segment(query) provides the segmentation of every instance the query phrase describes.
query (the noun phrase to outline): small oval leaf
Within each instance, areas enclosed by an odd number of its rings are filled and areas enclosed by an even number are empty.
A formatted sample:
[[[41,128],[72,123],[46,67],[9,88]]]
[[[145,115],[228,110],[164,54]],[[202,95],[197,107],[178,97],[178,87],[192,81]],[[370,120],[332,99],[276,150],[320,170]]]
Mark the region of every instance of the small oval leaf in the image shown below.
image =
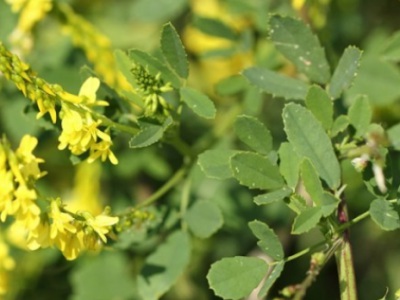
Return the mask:
[[[189,108],[195,113],[201,117],[209,119],[213,119],[216,114],[216,110],[215,106],[213,102],[209,97],[202,93],[192,88],[187,87],[183,87],[180,89],[180,93],[182,101],[186,103]]]
[[[231,299],[236,300],[247,296],[251,293],[253,289],[257,287],[268,270],[268,266],[264,260],[253,257],[239,257],[224,258],[212,265],[207,275],[209,285],[214,291],[216,295],[225,299]]]
[[[231,167],[233,171],[235,177],[241,184],[253,189],[275,189],[279,188],[283,186],[283,179],[280,174],[277,166],[272,164],[267,158],[263,156],[256,153],[246,152],[242,152],[234,155],[231,159]]]
[[[272,137],[270,131],[257,119],[250,116],[242,115],[237,117],[234,125],[234,129],[239,139],[244,143],[250,147],[255,151],[262,154],[268,154],[272,149]]]
[[[189,73],[189,66],[186,53],[184,47],[176,30],[170,22],[164,25],[161,36],[161,48],[162,52],[168,63],[175,71],[181,78],[187,78]]]
[[[371,204],[369,210],[371,217],[379,227],[380,226],[384,230],[388,231],[393,230],[400,228],[399,212],[394,209],[393,205],[389,202],[383,199],[375,199]]]

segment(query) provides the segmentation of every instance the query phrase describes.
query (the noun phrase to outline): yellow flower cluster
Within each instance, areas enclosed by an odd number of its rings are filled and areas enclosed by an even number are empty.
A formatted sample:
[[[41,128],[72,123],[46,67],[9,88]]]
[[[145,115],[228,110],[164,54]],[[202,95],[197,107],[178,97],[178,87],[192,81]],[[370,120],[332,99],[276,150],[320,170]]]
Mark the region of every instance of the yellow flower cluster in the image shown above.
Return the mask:
[[[119,218],[101,214],[94,217],[88,212],[78,212],[74,213],[67,211],[60,199],[51,199],[47,210],[42,211],[37,203],[38,197],[34,184],[45,172],[40,171],[39,164],[44,161],[35,157],[32,153],[38,142],[36,138],[26,135],[22,140],[18,149],[13,153],[4,137],[0,145],[0,221],[5,222],[8,216],[14,216],[16,226],[24,229],[27,236],[27,247],[32,250],[54,246],[58,248],[67,259],[71,260],[76,258],[82,250],[97,250],[102,244],[107,242],[106,236],[110,231],[112,226],[118,223]],[[1,243],[0,245],[0,259],[2,254]]]
[[[31,153],[37,144],[37,139],[31,136],[27,135],[22,138],[19,148],[15,152],[11,151],[4,137],[0,146],[0,220],[4,223],[8,216],[13,216],[17,221],[21,222],[27,230],[32,230],[37,227],[40,222],[40,209],[36,202],[37,197],[37,193],[34,187],[34,182],[46,173],[40,171],[39,164],[44,161],[36,157]]]
[[[18,23],[16,27],[11,35],[11,39],[12,43],[20,49],[24,53],[28,52],[32,49],[33,40],[31,34],[32,29],[38,21],[44,18],[47,13],[52,9],[52,0],[6,0],[7,3],[11,5],[12,11],[16,13],[19,12],[20,14]]]
[[[103,131],[98,128],[106,117],[94,120],[93,116],[95,112],[92,109],[93,106],[104,106],[109,104],[106,101],[96,100],[96,92],[100,85],[99,79],[92,77],[88,78],[82,86],[78,95],[71,94],[63,90],[60,86],[48,83],[36,75],[27,64],[23,63],[18,57],[10,52],[0,43],[0,71],[8,79],[12,80],[25,96],[37,104],[39,111],[37,118],[41,117],[48,113],[53,123],[57,120],[56,103],[61,103],[62,107],[59,116],[61,118],[62,132],[59,138],[59,149],[63,149],[68,148],[74,155],[79,155],[85,152],[89,151],[89,161],[93,161],[99,158],[103,161],[109,159],[111,163],[116,164],[119,162],[111,150],[112,143],[108,127]]]
[[[101,214],[94,217],[88,212],[72,213],[66,210],[60,199],[55,199],[50,201],[50,207],[48,213],[42,216],[40,224],[33,230],[28,233],[27,241],[29,250],[35,250],[39,248],[46,248],[51,246],[55,246],[62,252],[66,259],[73,260],[84,250],[90,250],[94,251],[99,249],[103,243],[107,242],[106,234],[110,232],[112,226],[118,223],[119,219],[117,217],[113,217]]]
[[[60,11],[63,15],[63,19],[64,25],[63,29],[66,34],[70,35],[74,44],[84,50],[88,59],[93,65],[96,72],[101,75],[104,81],[109,85],[117,90],[131,90],[132,88],[123,75],[118,70],[114,57],[111,45],[111,43],[107,37],[102,34],[90,23],[85,19],[76,14],[68,5],[63,4],[59,4]]]
[[[252,65],[253,61],[253,53],[249,50],[239,50],[227,57],[200,58],[199,63],[200,78],[198,81],[202,83],[206,89],[212,91],[213,85],[222,79],[234,74],[237,74],[246,67]],[[245,30],[250,25],[247,18],[240,14],[235,15],[231,13],[224,3],[224,1],[214,0],[191,0],[190,3],[192,11],[196,15],[209,18],[214,18],[220,20],[238,32]],[[186,48],[193,53],[200,56],[206,52],[221,49],[227,49],[234,46],[234,42],[230,40],[209,35],[192,26],[186,26],[183,36],[183,41]]]
[[[91,77],[85,81],[80,90],[79,95],[85,105],[72,105],[68,103],[63,103],[60,113],[62,132],[59,138],[59,144],[58,148],[61,150],[67,148],[75,155],[80,155],[88,151],[90,152],[88,162],[92,162],[99,158],[103,161],[109,159],[111,163],[116,164],[119,162],[111,150],[112,142],[109,133],[109,129],[102,131],[98,128],[101,124],[102,120],[94,120],[91,111],[85,108],[94,105],[109,105],[104,101],[96,101],[96,92],[101,82],[97,78]]]

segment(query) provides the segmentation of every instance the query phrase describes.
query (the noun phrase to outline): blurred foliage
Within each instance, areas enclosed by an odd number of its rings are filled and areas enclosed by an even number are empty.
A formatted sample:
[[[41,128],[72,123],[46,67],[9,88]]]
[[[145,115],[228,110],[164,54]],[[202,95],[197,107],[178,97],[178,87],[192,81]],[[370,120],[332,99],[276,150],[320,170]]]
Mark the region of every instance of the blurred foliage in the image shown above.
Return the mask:
[[[282,56],[267,38],[269,13],[278,13],[297,17],[309,23],[325,48],[330,66],[336,65],[345,48],[350,44],[364,50],[360,69],[353,85],[334,106],[338,113],[353,103],[359,93],[367,95],[371,105],[373,121],[389,128],[400,122],[400,53],[391,50],[399,48],[400,2],[388,0],[309,0],[303,1],[253,0],[103,0],[87,1],[59,0],[54,2],[68,5],[109,39],[113,49],[139,49],[160,56],[157,49],[163,24],[171,21],[182,38],[190,63],[189,84],[207,94],[224,115],[230,107],[239,102],[244,113],[255,116],[267,126],[274,139],[274,151],[285,140],[282,121],[280,117],[284,103],[281,98],[263,94],[236,75],[246,68],[255,65],[277,71],[287,76],[297,77],[295,66]],[[190,172],[190,192],[186,192],[188,210],[184,218],[194,234],[189,265],[181,276],[174,274],[157,282],[146,282],[143,265],[148,272],[155,272],[146,257],[162,266],[169,263],[184,264],[190,253],[185,253],[186,234],[168,234],[179,225],[181,214],[181,198],[187,186],[180,184],[153,206],[144,210],[154,218],[136,224],[120,236],[111,249],[106,249],[100,254],[86,254],[70,264],[55,250],[28,252],[20,249],[11,232],[0,232],[1,237],[8,240],[15,267],[10,273],[9,292],[4,299],[91,299],[98,300],[121,299],[153,299],[137,292],[140,285],[156,285],[177,278],[176,284],[161,297],[166,300],[218,299],[209,288],[205,277],[212,263],[224,257],[254,253],[258,245],[247,224],[254,219],[265,220],[274,228],[284,247],[285,254],[290,255],[317,242],[320,235],[314,231],[295,238],[289,234],[293,214],[279,203],[263,206],[255,206],[251,199],[255,194],[231,179],[220,181],[207,178],[196,164]],[[57,137],[49,118],[35,119],[36,112],[29,100],[25,99],[10,82],[0,79],[0,132],[7,135],[12,145],[16,146],[23,135],[29,133],[40,138],[36,156],[46,158],[43,168],[50,174],[41,181],[41,191],[51,196],[74,200],[75,195],[98,195],[98,203],[90,203],[90,196],[85,196],[83,206],[110,205],[115,213],[123,212],[126,207],[139,204],[149,197],[180,168],[182,157],[168,144],[157,144],[144,149],[131,149],[127,146],[131,136],[126,134],[117,136],[114,141],[118,165],[105,164],[85,169],[72,165],[67,151],[57,151]],[[50,11],[33,29],[32,48],[22,56],[40,76],[51,83],[56,83],[75,94],[92,68],[97,71],[85,51],[66,34],[58,12]],[[388,286],[391,294],[400,287],[399,233],[382,231],[369,220],[352,227],[351,237],[360,299],[377,299],[383,297]],[[363,179],[346,160],[341,163],[351,217],[368,210],[372,196],[363,189]],[[320,299],[321,295],[334,299],[339,298],[336,268],[329,263],[309,291],[306,299]],[[212,121],[203,121],[188,109],[184,109],[182,134],[190,145],[219,123],[220,114]],[[283,287],[302,280],[309,260],[305,258],[286,265],[271,294],[275,294]],[[19,18],[5,1],[0,1],[0,40],[8,47],[14,47],[10,38]],[[230,129],[213,145],[213,150],[226,151],[232,147],[247,150],[248,145],[238,142]],[[393,169],[400,168],[399,154],[390,157]],[[99,91],[101,99],[111,96],[105,83]],[[201,222],[210,222],[212,229],[205,228]],[[112,82],[103,77],[104,82],[111,86]]]

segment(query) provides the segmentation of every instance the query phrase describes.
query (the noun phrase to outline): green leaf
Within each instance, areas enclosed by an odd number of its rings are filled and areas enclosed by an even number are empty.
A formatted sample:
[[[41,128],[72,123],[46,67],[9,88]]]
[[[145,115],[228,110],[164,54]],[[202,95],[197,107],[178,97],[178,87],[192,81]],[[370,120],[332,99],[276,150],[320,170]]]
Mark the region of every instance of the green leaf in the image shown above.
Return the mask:
[[[148,71],[154,76],[161,73],[161,78],[166,82],[170,82],[174,88],[179,88],[181,85],[180,79],[170,70],[168,66],[163,63],[153,56],[145,52],[135,49],[131,49],[129,52],[129,56],[131,60],[135,63],[137,63],[146,68],[147,66]]]
[[[323,90],[320,86],[312,85],[309,90],[306,97],[306,105],[309,110],[313,113],[316,118],[322,125],[325,130],[329,130],[333,123],[333,103],[328,95],[325,90]]]
[[[187,87],[183,87],[180,89],[180,93],[182,101],[186,103],[191,110],[198,115],[204,118],[211,119],[215,117],[216,113],[216,109],[214,104],[212,100],[207,96],[199,91],[192,88]]]
[[[265,125],[255,118],[250,116],[242,115],[238,116],[234,124],[234,128],[235,132],[240,140],[251,148],[255,151],[265,155],[269,153],[272,149],[273,143],[271,134],[269,130],[265,126]]]
[[[215,89],[216,93],[222,96],[227,96],[236,94],[244,90],[245,90],[248,85],[248,81],[241,75],[232,75],[232,76],[225,78],[220,81],[215,85]]]
[[[189,66],[186,53],[184,47],[176,30],[170,22],[164,25],[161,36],[161,49],[165,58],[169,64],[175,71],[179,76],[183,78],[187,78],[189,73]]]
[[[119,70],[133,88],[137,88],[137,84],[136,80],[131,71],[132,66],[132,62],[131,61],[126,53],[120,50],[115,50],[114,55],[118,70]],[[143,107],[143,102],[141,98],[137,95],[134,93],[130,91],[125,90],[123,91],[117,91],[122,94],[128,99],[132,101],[137,105],[140,107]]]
[[[140,129],[139,133],[132,138],[129,142],[129,148],[141,148],[149,146],[157,142],[162,138],[164,133],[167,129],[172,123],[172,118],[168,117],[163,124],[159,124],[151,123],[150,120],[139,120]]]
[[[350,124],[353,125],[356,130],[356,136],[362,136],[366,133],[372,119],[372,109],[370,105],[369,101],[367,97],[363,95],[359,95],[352,104],[349,109],[348,115]]]
[[[296,152],[301,156],[309,158],[312,163],[315,167],[319,175],[332,189],[336,189],[340,183],[340,168],[339,163],[333,149],[331,141],[321,125],[312,114],[312,113],[305,108],[297,104],[291,103],[286,105],[283,111],[284,128],[290,142],[293,146]]]
[[[284,266],[285,263],[283,261],[276,264],[275,265],[265,281],[258,294],[259,299],[263,299],[267,294],[272,286],[282,273]]]
[[[393,34],[386,44],[382,51],[382,58],[388,61],[394,62],[396,63],[400,62],[400,31],[397,31],[397,32]]]
[[[279,171],[278,167],[274,165],[265,157],[261,155],[254,153],[246,152],[238,153],[231,157],[230,163],[235,177],[241,184],[246,186],[252,189],[276,189],[282,187],[284,183]]]
[[[301,159],[295,151],[290,143],[285,142],[280,145],[278,152],[280,160],[279,168],[282,175],[285,179],[286,182],[290,188],[295,189],[298,182]]]
[[[395,66],[373,55],[369,55],[362,58],[357,78],[356,77],[352,86],[346,93],[347,98],[351,99],[359,95],[367,95],[372,105],[382,106],[391,104],[400,97],[400,91],[399,87],[400,83],[400,70]]]
[[[321,202],[321,209],[323,217],[326,217],[332,214],[335,210],[340,202],[340,200],[330,193],[329,193],[325,191],[324,192],[322,195]]]
[[[280,189],[269,193],[259,195],[254,198],[254,202],[258,205],[265,205],[280,201],[287,197],[293,192],[291,188],[286,187],[284,187]]]
[[[380,227],[384,230],[391,231],[400,228],[399,213],[394,208],[392,204],[386,200],[382,199],[375,199],[371,204],[369,210],[371,217],[379,227]]]
[[[346,48],[340,59],[329,84],[329,88],[328,89],[329,93],[333,99],[339,98],[343,91],[349,88],[357,74],[357,71],[359,67],[362,53],[362,51],[355,47],[351,46]]]
[[[199,155],[198,162],[202,170],[206,175],[206,176],[210,178],[221,179],[227,179],[233,176],[232,170],[230,166],[230,159],[234,154],[238,153],[238,151],[226,149],[215,149],[211,150],[208,150]]]
[[[138,278],[138,290],[143,299],[150,300],[155,300],[160,298],[164,293],[168,291],[182,273],[188,264],[190,259],[190,243],[188,235],[185,233],[180,231],[176,231],[168,237],[166,241],[155,250],[155,252],[148,256]]]
[[[224,258],[212,265],[207,275],[209,285],[214,291],[216,295],[224,299],[239,299],[247,296],[251,293],[253,289],[257,287],[268,270],[268,266],[264,260],[254,257],[242,257],[238,256],[236,257]]]
[[[188,225],[190,230],[199,238],[208,238],[218,230],[223,224],[223,217],[220,208],[214,202],[208,201],[197,201],[191,206],[184,217],[184,218]]]
[[[72,269],[71,277],[71,281],[73,289],[73,300],[100,299],[129,299],[135,296],[134,290],[135,282],[131,275],[128,259],[120,252],[102,252],[99,256],[91,257],[87,259],[80,261],[78,265]]]
[[[392,146],[397,150],[400,150],[400,123],[393,126],[387,130],[388,137]]]
[[[301,177],[303,181],[304,186],[306,190],[315,204],[317,205],[315,206],[319,206],[321,205],[321,201],[322,195],[324,191],[321,183],[317,173],[314,167],[309,159],[304,159],[302,163],[300,168],[301,172]]]
[[[283,248],[280,241],[277,236],[271,228],[266,224],[257,220],[249,222],[249,226],[254,235],[259,239],[258,243],[257,243],[261,250],[269,256],[274,260],[278,261],[283,259],[284,255]]]
[[[290,195],[290,200],[288,204],[287,202],[288,207],[297,214],[299,214],[304,211],[310,208],[307,204],[305,199],[300,195],[298,194],[292,193],[291,197]]]
[[[310,207],[300,212],[300,213],[295,219],[293,223],[292,230],[292,234],[301,234],[307,232],[316,226],[319,222],[322,216],[322,212],[320,207]]]
[[[135,88],[137,87],[136,80],[131,71],[132,65],[132,63],[128,56],[124,51],[120,50],[114,50],[114,55],[118,69],[119,69],[127,80],[131,85],[131,86]]]
[[[237,33],[230,27],[218,19],[205,17],[195,16],[193,23],[194,27],[195,27],[204,33],[209,35],[227,39],[235,41],[238,37]]]
[[[318,39],[304,22],[288,17],[277,15],[275,15],[270,18],[270,36],[277,49],[297,67],[302,72],[311,80],[323,84],[327,83],[330,77],[330,71],[328,63],[325,56],[324,49],[322,48]]]
[[[349,125],[350,124],[349,119],[347,115],[339,115],[335,120],[332,126],[331,132],[330,136],[333,138],[334,137],[341,132],[343,132]]]
[[[304,100],[306,96],[308,89],[308,85],[302,81],[285,76],[275,72],[257,67],[252,67],[243,71],[243,75],[247,78],[249,82],[259,88],[263,91],[272,95],[275,97],[281,97],[288,100]]]

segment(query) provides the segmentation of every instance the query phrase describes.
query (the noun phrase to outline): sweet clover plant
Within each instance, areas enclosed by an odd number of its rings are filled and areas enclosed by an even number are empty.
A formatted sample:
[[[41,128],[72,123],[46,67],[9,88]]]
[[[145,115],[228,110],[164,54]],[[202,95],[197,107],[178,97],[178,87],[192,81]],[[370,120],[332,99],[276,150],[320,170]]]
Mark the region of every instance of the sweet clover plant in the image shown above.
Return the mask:
[[[370,234],[400,229],[399,174],[400,126],[396,101],[400,96],[400,32],[379,38],[363,51],[359,45],[345,45],[338,53],[323,32],[329,25],[330,1],[185,1],[135,1],[124,4],[135,19],[153,21],[158,41],[150,46],[114,47],[108,38],[79,11],[80,4],[72,1],[30,0],[18,1],[8,0],[0,5],[0,76],[1,130],[0,153],[0,299],[34,299],[28,288],[43,268],[60,264],[68,269],[71,293],[42,292],[42,299],[183,299],[304,299],[315,286],[325,291],[319,280],[325,270],[335,266],[335,292],[327,292],[326,299],[354,300],[369,294],[360,288],[358,260],[369,248],[354,242],[361,233],[357,228],[368,221]],[[400,281],[386,283],[377,293],[381,299],[398,299]],[[132,37],[153,40],[133,24],[128,31],[120,33],[129,44],[129,31],[138,31]],[[107,6],[123,16],[116,2]],[[35,53],[46,53],[48,46],[51,56],[35,58]],[[294,265],[300,276],[289,276]],[[394,107],[392,114],[384,113],[390,104]],[[17,124],[22,116],[30,125]],[[66,187],[74,176],[74,187]],[[51,40],[62,33],[64,38]],[[48,70],[57,66],[57,73]]]

